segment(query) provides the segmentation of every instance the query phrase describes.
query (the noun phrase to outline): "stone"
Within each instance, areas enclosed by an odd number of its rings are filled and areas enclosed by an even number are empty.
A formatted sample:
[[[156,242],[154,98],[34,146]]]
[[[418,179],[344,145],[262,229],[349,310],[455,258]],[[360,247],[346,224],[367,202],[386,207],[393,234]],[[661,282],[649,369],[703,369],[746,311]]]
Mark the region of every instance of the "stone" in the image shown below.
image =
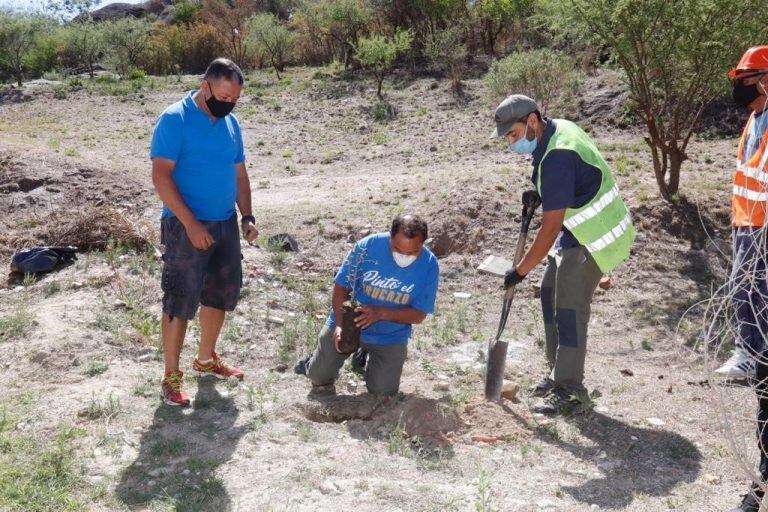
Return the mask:
[[[513,261],[499,256],[491,255],[486,258],[483,261],[477,268],[478,271],[482,273],[487,273],[503,277],[509,269],[510,270],[513,266]]]
[[[452,295],[456,298],[461,299],[468,299],[472,297],[472,295],[471,293],[463,292],[456,292]]]
[[[665,421],[659,418],[655,417],[650,417],[645,420],[650,424],[650,425],[660,427],[660,426],[664,426],[666,424]]]
[[[340,494],[340,490],[335,483],[329,480],[327,480],[320,484],[319,489],[322,494],[327,495],[336,495]]]
[[[138,362],[142,363],[151,361],[153,357],[153,354],[149,353],[145,354],[144,354],[138,357]]]
[[[716,475],[711,474],[707,473],[709,474],[705,474],[703,478],[706,483],[713,485],[718,484],[720,481],[720,477]]]
[[[278,325],[284,325],[285,321],[284,319],[276,316],[271,316],[267,318],[267,322],[272,323]]]
[[[501,397],[506,399],[512,401],[516,400],[519,389],[519,385],[518,384],[508,380],[504,380],[502,386],[501,393]]]
[[[450,387],[449,382],[445,381],[438,381],[434,386],[434,390],[437,391],[449,391]]]

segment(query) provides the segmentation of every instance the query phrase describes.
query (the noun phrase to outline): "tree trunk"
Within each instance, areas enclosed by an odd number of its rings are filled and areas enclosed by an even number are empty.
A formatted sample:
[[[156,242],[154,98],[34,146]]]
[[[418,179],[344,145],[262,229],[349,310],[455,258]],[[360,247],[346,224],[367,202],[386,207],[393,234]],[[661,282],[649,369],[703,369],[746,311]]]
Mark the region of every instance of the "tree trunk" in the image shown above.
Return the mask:
[[[660,193],[665,200],[672,201],[679,191],[680,176],[680,172],[682,164],[687,158],[685,154],[676,148],[671,148],[660,145],[654,145],[650,139],[646,137],[646,141],[649,145],[652,153],[655,177]]]
[[[377,76],[378,85],[377,92],[378,99],[383,101],[382,90],[382,85],[384,77],[384,76],[383,72],[380,76]]]

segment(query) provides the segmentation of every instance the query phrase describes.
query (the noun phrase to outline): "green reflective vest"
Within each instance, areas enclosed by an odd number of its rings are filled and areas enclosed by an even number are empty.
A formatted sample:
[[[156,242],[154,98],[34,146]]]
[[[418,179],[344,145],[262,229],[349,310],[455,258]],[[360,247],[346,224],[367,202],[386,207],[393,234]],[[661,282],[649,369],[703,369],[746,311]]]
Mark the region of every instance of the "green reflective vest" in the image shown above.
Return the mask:
[[[584,162],[599,169],[602,174],[601,186],[593,199],[581,208],[568,208],[565,214],[564,225],[590,253],[603,273],[609,272],[630,256],[630,250],[635,237],[635,232],[629,211],[621,199],[618,188],[608,166],[594,143],[584,131],[571,121],[557,119],[555,131],[551,137],[541,160],[543,162],[550,151],[557,149],[575,151]],[[541,196],[541,164],[539,164],[537,186],[538,191]]]

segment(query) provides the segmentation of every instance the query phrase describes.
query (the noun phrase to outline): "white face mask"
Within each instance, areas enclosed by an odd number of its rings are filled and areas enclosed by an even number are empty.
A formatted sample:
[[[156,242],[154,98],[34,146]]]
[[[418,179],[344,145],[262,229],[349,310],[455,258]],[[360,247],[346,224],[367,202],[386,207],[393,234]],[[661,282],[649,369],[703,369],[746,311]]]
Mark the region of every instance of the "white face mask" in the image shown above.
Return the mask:
[[[394,250],[392,253],[394,261],[399,267],[404,268],[408,267],[416,261],[417,256],[406,255],[398,252]]]

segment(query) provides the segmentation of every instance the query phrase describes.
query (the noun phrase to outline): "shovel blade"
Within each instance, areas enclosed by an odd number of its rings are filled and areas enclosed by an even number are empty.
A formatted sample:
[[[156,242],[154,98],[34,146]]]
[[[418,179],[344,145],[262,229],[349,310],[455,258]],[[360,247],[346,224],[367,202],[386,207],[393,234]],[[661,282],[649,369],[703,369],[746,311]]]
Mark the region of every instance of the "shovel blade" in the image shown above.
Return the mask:
[[[486,365],[485,398],[489,401],[500,401],[503,382],[508,343],[499,339],[494,339],[489,342]]]

